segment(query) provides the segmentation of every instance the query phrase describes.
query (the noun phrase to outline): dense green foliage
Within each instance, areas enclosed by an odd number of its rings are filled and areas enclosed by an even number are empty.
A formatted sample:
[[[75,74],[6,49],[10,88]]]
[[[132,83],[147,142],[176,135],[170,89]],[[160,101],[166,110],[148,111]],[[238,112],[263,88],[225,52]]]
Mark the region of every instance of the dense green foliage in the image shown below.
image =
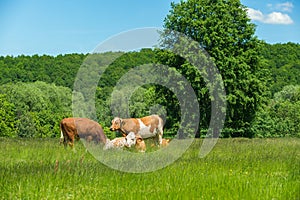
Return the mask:
[[[262,55],[265,59],[265,63],[267,67],[270,71],[272,76],[272,82],[270,90],[273,94],[282,90],[284,86],[289,85],[300,85],[300,44],[290,43],[284,44],[264,44],[262,51]]]
[[[256,117],[255,122],[253,125],[252,130],[255,135],[259,137],[274,137],[293,136],[300,137],[300,85],[295,86],[289,85],[284,87],[282,91],[275,93],[274,98],[270,100],[270,102],[262,109],[258,113]]]
[[[55,137],[59,135],[59,123],[62,118],[71,115],[71,89],[64,87],[37,81],[33,83],[27,83],[19,82],[15,84],[5,84],[0,86],[0,93],[6,94],[6,96],[2,96],[2,101],[4,112],[4,121],[6,125],[6,128],[1,129],[0,136],[10,136],[14,137],[18,136],[23,137]]]
[[[48,137],[59,136],[59,121],[64,117],[72,115],[71,108],[72,103],[71,99],[74,77],[81,64],[87,56],[78,54],[72,54],[68,55],[55,57],[49,56],[36,56],[2,57],[0,64],[2,76],[0,90],[1,98],[1,136],[5,136],[14,137],[18,136],[27,137]],[[140,52],[132,52],[123,54],[109,66],[101,78],[96,93],[96,99],[97,117],[99,121],[105,128],[108,135],[114,137],[113,133],[109,132],[108,127],[112,118],[110,97],[115,85],[122,75],[132,68],[139,65],[156,62],[157,58],[161,58],[161,52],[153,51],[149,49],[145,49]],[[145,85],[135,92],[130,101],[130,114],[135,117],[156,113],[163,115],[167,120],[165,132],[167,137],[172,137],[177,130],[179,117],[177,112],[178,102],[168,90],[163,91],[158,87],[154,85]],[[286,109],[291,108],[288,113],[292,113],[288,121],[279,130],[279,125],[284,122],[279,120],[285,115],[279,116],[277,110],[268,113],[271,107],[276,108],[273,95],[267,102],[266,107],[258,110],[259,112],[251,129],[253,135],[266,137],[290,135],[296,136],[299,135],[297,126],[299,118],[293,116],[292,112],[297,112],[297,103],[291,103],[289,99],[285,100]],[[298,78],[298,69],[296,63],[300,61],[297,56],[284,61],[282,68],[278,58],[285,58],[281,54],[286,55],[280,52],[276,53],[276,59],[267,55],[267,52],[271,52],[275,49],[283,49],[290,47],[291,54],[298,55],[299,49],[299,44],[285,44],[265,45],[263,55],[265,60],[265,64],[271,69],[273,80],[269,82],[271,88],[280,88],[273,91],[281,92],[283,86],[293,84],[300,85]],[[58,64],[55,67],[41,70],[41,66],[46,66],[50,61],[54,63],[62,63],[61,66],[68,66],[69,72],[62,73]],[[51,74],[54,76],[53,82],[46,83],[42,77],[52,77],[48,75]],[[111,59],[115,53],[106,53],[102,59]],[[198,82],[191,79],[192,73],[189,73],[188,79],[196,86]],[[206,126],[210,119],[209,116],[202,115],[202,120],[206,120]],[[188,67],[177,69],[186,74],[189,65],[184,65]],[[224,137],[231,135],[231,131],[227,129],[223,133]],[[205,94],[206,90],[204,88],[196,90],[199,94]],[[23,68],[30,65],[30,70],[22,71]],[[201,103],[209,107],[210,101]],[[38,65],[31,64],[31,57]],[[280,80],[277,74],[277,72],[283,75]],[[276,64],[277,70],[273,70],[272,66]],[[285,66],[293,66],[288,71]],[[280,121],[266,120],[276,118]],[[118,105],[117,108],[122,108],[122,105]],[[157,105],[165,106],[163,109]],[[286,128],[288,122],[290,128]],[[167,64],[172,66],[172,62]],[[16,70],[21,72],[16,74]],[[34,72],[34,76],[29,75]],[[69,63],[78,63],[73,65]],[[61,80],[57,83],[55,80]],[[119,114],[122,115],[122,109]],[[271,128],[262,128],[266,126]],[[10,83],[5,83],[9,80]]]
[[[16,122],[15,121],[14,104],[11,103],[7,100],[6,95],[0,94],[0,117],[1,121],[0,123],[0,127],[1,133],[0,131],[0,136],[5,136],[12,137],[16,136],[16,131],[15,126]]]
[[[219,0],[215,1],[207,0],[187,0],[177,4],[173,3],[170,13],[165,20],[165,28],[182,33],[190,37],[199,43],[202,48],[210,55],[221,75],[225,86],[227,102],[227,109],[225,126],[227,131],[227,136],[241,136],[252,137],[250,129],[251,124],[255,116],[256,111],[264,102],[268,93],[266,85],[268,80],[267,71],[262,66],[261,59],[259,53],[261,43],[254,35],[255,31],[255,27],[247,16],[246,9],[238,0]],[[212,98],[209,94],[204,81],[199,79],[199,75],[195,74],[188,63],[182,59],[177,58],[163,54],[161,60],[165,63],[169,63],[187,77],[192,84],[194,89],[197,93],[201,114],[205,116],[200,122],[200,129],[207,129],[210,118],[211,108],[210,103]]]
[[[46,55],[40,56],[37,55],[29,56],[22,55],[17,57],[6,56],[6,57],[0,56],[0,84],[12,83],[21,82],[29,82],[42,81],[48,83],[54,83],[57,85],[72,88],[76,74],[82,62],[86,55],[82,54],[69,54],[65,55],[59,55],[55,57]]]
[[[81,143],[76,143],[76,153],[69,150],[64,150],[55,139],[20,139],[0,138],[0,177],[0,199],[156,199],[253,199],[299,199],[299,156],[300,140],[295,138],[267,139],[220,139],[212,152],[204,158],[198,158],[199,151],[202,141],[197,139],[183,156],[169,166],[154,172],[139,174],[119,172],[100,163],[90,154],[86,150]]]
[[[173,137],[180,126],[179,121],[183,118],[179,101],[173,92],[168,88],[153,84],[146,84],[134,91],[129,100],[125,99],[124,94],[115,86],[124,75],[136,67],[149,63],[162,64],[179,73],[185,77],[195,91],[200,108],[200,118],[199,129],[196,134],[204,137],[211,120],[211,111],[213,99],[210,94],[208,86],[203,77],[188,61],[179,56],[164,49],[169,38],[162,34],[162,49],[143,49],[137,52],[110,52],[92,55],[78,54],[71,54],[54,56],[42,55],[27,56],[23,55],[15,57],[9,56],[0,56],[0,115],[1,119],[0,128],[0,136],[11,137],[59,137],[59,123],[62,118],[72,115],[72,103],[82,99],[87,103],[91,98],[84,93],[95,95],[96,118],[104,128],[106,133],[110,137],[114,137],[115,133],[110,132],[108,128],[112,118],[116,115],[123,117],[128,103],[130,116],[139,117],[155,113],[161,115],[166,121],[164,133],[166,137]],[[244,6],[235,0],[221,1],[214,1],[213,7],[210,0],[188,0],[172,5],[170,12],[165,19],[165,28],[174,30],[185,34],[200,44],[212,58],[222,77],[225,85],[227,105],[226,122],[221,137],[229,137],[242,136],[251,137],[255,136],[262,137],[299,136],[299,100],[291,100],[291,96],[277,97],[293,91],[295,95],[300,84],[300,44],[289,43],[285,44],[267,44],[254,37],[255,28],[247,17]],[[110,63],[102,75],[96,88],[95,94],[88,91],[81,93],[73,91],[75,79],[79,70],[86,61],[88,56],[91,67],[104,65]],[[133,85],[143,80],[143,76],[135,76],[129,82]],[[180,81],[174,84],[182,91],[181,96],[188,95]],[[81,78],[88,80],[96,74],[87,73]],[[185,134],[195,136],[188,131],[190,124],[186,124]],[[167,75],[159,75],[158,79],[168,79]],[[112,91],[116,93],[116,100],[112,101]],[[72,99],[72,94],[76,94],[77,99]],[[187,102],[184,106],[188,107],[191,102]],[[177,82],[173,75],[172,81]]]

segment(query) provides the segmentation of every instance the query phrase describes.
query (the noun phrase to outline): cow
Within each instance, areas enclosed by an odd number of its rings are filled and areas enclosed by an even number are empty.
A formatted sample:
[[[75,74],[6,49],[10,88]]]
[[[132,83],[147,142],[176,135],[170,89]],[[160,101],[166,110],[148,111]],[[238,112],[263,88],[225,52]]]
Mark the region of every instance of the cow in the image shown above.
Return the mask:
[[[83,138],[89,141],[94,141],[97,143],[101,142],[99,143],[105,144],[107,139],[107,138],[100,124],[94,121],[87,118],[63,118],[60,123],[61,137],[60,141],[62,144],[62,140],[63,142],[65,147],[66,147],[68,143],[70,147],[73,148],[75,139],[78,140],[81,138]]]
[[[125,146],[129,148],[133,146],[135,146],[135,149],[140,152],[145,152],[146,150],[146,145],[143,139],[139,134],[135,134],[134,132],[130,132],[125,138],[126,142],[125,141]]]
[[[150,115],[152,116],[148,116],[140,118],[132,118],[124,119],[117,117],[116,117],[112,120],[112,124],[110,128],[111,131],[120,131],[123,135],[124,136],[128,135],[128,133],[132,132],[136,134],[136,135],[139,134],[142,138],[143,139],[154,137],[156,138],[156,142],[160,145],[162,144],[163,128],[163,120],[157,115]]]
[[[112,140],[107,139],[107,141],[103,149],[105,150],[112,149],[121,149],[125,147],[127,147],[129,148],[133,146],[140,152],[145,152],[146,150],[146,146],[144,141],[141,137],[140,135],[135,135],[135,133],[131,132],[125,137],[119,137],[115,138]]]
[[[112,140],[107,139],[106,143],[103,149],[105,150],[112,149],[120,149],[124,147],[126,143],[126,137],[119,137],[115,138]]]

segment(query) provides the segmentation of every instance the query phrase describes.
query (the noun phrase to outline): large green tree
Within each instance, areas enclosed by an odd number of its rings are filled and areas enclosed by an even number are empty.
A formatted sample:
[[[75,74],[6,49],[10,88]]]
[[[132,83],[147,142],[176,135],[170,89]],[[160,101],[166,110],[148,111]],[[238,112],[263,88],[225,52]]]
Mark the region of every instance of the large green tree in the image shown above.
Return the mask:
[[[251,133],[249,129],[254,118],[257,110],[262,104],[265,99],[267,89],[266,85],[268,72],[262,68],[260,53],[260,41],[254,36],[255,32],[255,25],[251,23],[246,11],[246,7],[241,4],[239,0],[189,0],[178,3],[172,3],[170,12],[164,20],[164,29],[181,33],[189,37],[198,43],[211,57],[222,76],[226,92],[227,106],[225,129],[222,133],[228,136],[243,136],[252,137]],[[184,59],[165,52],[159,52],[158,57],[160,62],[175,68],[188,79],[197,94],[201,113],[200,126],[201,130],[207,128],[210,120],[211,105],[211,97],[205,83],[196,70],[192,71],[192,66]],[[169,46],[169,35],[162,34],[166,39],[162,38],[162,44],[167,41]]]

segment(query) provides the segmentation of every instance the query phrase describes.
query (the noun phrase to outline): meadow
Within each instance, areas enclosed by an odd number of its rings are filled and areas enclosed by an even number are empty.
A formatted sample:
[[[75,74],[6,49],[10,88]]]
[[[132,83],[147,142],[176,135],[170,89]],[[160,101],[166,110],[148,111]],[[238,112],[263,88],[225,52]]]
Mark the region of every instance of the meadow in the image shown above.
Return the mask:
[[[171,165],[157,171],[145,173],[126,173],[111,169],[94,158],[85,148],[81,142],[76,143],[76,153],[59,145],[59,139],[22,139],[0,138],[0,199],[173,199],[265,199],[300,199],[300,139],[294,138],[260,139],[247,139],[243,138],[225,139],[219,139],[213,150],[205,158],[199,158],[199,150],[203,141],[197,138],[185,153]]]

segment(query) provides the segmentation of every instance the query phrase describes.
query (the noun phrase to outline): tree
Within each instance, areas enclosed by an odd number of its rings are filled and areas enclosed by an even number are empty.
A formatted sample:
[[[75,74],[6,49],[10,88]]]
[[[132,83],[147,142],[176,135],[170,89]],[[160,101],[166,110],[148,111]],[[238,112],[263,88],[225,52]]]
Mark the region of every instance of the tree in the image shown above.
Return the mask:
[[[171,5],[172,9],[165,19],[164,24],[165,29],[179,32],[189,37],[198,42],[201,47],[210,55],[222,76],[226,90],[227,98],[226,129],[230,131],[227,136],[243,136],[252,137],[249,129],[257,110],[263,103],[267,94],[267,88],[266,86],[268,71],[263,69],[260,62],[261,58],[259,54],[260,50],[260,41],[254,36],[255,30],[255,25],[251,23],[247,16],[246,7],[241,4],[239,0],[186,0],[177,4],[173,3]],[[206,118],[201,118],[200,127],[202,129],[208,128],[208,123],[210,119],[210,106],[211,98],[206,87],[205,83],[188,62],[169,53],[162,52],[157,55],[160,62],[175,68],[189,80],[197,94],[201,113]],[[164,37],[161,42],[164,43]]]

